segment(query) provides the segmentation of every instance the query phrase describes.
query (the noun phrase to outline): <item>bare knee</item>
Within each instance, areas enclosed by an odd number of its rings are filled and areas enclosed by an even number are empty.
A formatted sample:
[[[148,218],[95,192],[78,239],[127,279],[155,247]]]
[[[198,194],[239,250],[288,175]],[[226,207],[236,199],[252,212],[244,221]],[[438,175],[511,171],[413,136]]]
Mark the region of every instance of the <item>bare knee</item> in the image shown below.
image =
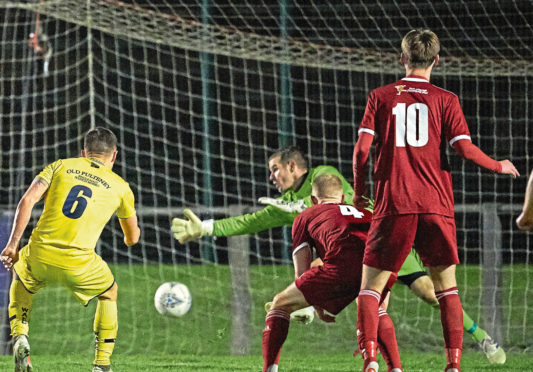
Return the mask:
[[[436,300],[435,292],[432,280],[427,276],[421,276],[414,281],[410,286],[411,291],[418,297],[428,304],[432,304],[438,301]]]
[[[274,309],[285,310],[289,312],[293,312],[290,305],[287,300],[287,299],[282,293],[278,293],[273,299],[272,304],[272,308],[270,309]]]
[[[105,292],[99,296],[98,297],[99,300],[103,300],[116,301],[118,296],[118,286],[116,282],[114,282],[114,284]]]
[[[434,284],[435,291],[442,291],[447,289],[453,287],[457,286],[456,282],[455,273],[455,265],[449,265],[447,266],[442,266],[430,267],[430,271],[432,280]]]
[[[273,300],[271,309],[283,310],[290,313],[299,309],[309,306],[304,297],[302,293],[297,289],[293,282],[288,288],[281,292],[276,295]]]

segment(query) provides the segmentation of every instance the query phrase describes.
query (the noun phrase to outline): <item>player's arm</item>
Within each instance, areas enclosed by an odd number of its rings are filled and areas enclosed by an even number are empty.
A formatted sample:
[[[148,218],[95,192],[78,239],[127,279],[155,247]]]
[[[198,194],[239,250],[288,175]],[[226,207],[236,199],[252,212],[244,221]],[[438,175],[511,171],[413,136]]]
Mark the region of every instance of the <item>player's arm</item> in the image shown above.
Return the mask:
[[[359,132],[359,138],[354,147],[353,160],[354,191],[354,198],[353,202],[356,207],[367,207],[367,200],[364,198],[366,185],[366,173],[370,148],[374,138],[374,134],[368,130],[361,129]]]
[[[186,219],[178,218],[173,219],[171,229],[175,238],[183,244],[200,238],[207,235],[222,236],[228,236],[250,234],[276,227],[287,225],[291,225],[298,213],[296,212],[287,212],[273,206],[269,205],[264,208],[256,212],[217,220],[201,220],[189,209],[185,209],[184,212]]]
[[[140,229],[138,225],[138,220],[136,215],[125,219],[119,218],[120,225],[124,234],[124,242],[127,246],[131,246],[136,244],[139,240],[140,234]]]
[[[375,132],[374,130],[375,126],[375,117],[377,109],[377,99],[374,91],[370,93],[365,109],[365,112],[358,133],[358,139],[355,145],[353,155],[353,166],[354,188],[354,193],[353,202],[355,206],[363,208],[367,206],[367,200],[364,198],[366,186],[366,175],[371,144],[374,138]]]
[[[444,131],[446,136],[458,154],[468,160],[472,161],[479,166],[497,173],[509,174],[515,177],[520,175],[512,163],[508,160],[497,161],[488,156],[480,149],[472,143],[469,132],[468,127],[457,96],[451,95],[445,106],[442,119],[445,124]]]
[[[43,197],[49,188],[49,184],[43,179],[39,177],[36,177],[19,202],[15,213],[13,227],[8,242],[6,246],[0,255],[0,259],[8,271],[12,266],[18,259],[18,251],[20,240],[29,222],[34,205]]]
[[[295,273],[295,279],[299,278],[306,271],[311,267],[312,258],[312,247],[309,243],[314,241],[310,238],[305,220],[305,212],[296,218],[292,227],[292,234],[293,246],[292,250],[293,262]]]
[[[293,255],[293,262],[295,273],[295,278],[297,279],[311,267],[312,257],[312,253],[311,248],[308,243],[302,243],[302,244],[294,248]]]
[[[518,218],[517,217],[516,223],[519,229],[524,230],[531,230],[533,227],[533,170],[529,177],[529,178],[526,190],[524,203],[522,212]]]
[[[519,174],[519,173],[513,164],[508,160],[497,161],[487,155],[479,148],[471,142],[469,138],[456,140],[452,145],[458,154],[468,160],[471,160],[479,166],[490,170],[496,173],[509,174],[516,178]]]
[[[140,234],[140,230],[138,225],[138,221],[134,205],[135,205],[135,199],[132,190],[128,187],[122,198],[120,206],[117,211],[117,216],[119,220],[120,225],[124,235],[124,242],[127,246],[131,246],[135,244],[139,241]]]
[[[251,234],[277,227],[288,225],[291,225],[298,214],[298,212],[287,212],[275,207],[271,205],[268,205],[264,208],[252,213],[216,220],[213,223],[213,235],[218,236],[231,236],[236,235]]]

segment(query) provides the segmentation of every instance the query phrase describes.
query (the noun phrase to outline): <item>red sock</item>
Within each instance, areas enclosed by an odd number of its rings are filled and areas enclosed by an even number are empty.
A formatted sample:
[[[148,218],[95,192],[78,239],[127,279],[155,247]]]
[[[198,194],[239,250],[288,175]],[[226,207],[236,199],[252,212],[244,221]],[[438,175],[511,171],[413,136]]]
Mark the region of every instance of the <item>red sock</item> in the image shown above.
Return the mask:
[[[378,318],[378,310],[380,299],[380,295],[378,292],[371,290],[360,290],[358,297],[357,325],[360,332],[359,344],[364,361],[364,369],[372,361],[376,361],[377,336],[379,319]]]
[[[382,355],[388,366],[388,372],[395,368],[401,369],[401,361],[396,338],[394,325],[391,319],[385,310],[379,307],[378,341],[380,350]]]
[[[447,362],[446,371],[450,368],[456,368],[460,370],[461,349],[455,348],[446,348],[446,358]]]
[[[460,368],[460,361],[463,337],[463,315],[461,302],[458,293],[457,287],[453,287],[436,293],[436,296],[439,302],[441,314],[441,319],[445,344],[448,368]]]
[[[265,322],[265,327],[263,331],[262,346],[262,350],[264,362],[264,366],[263,371],[267,371],[268,367],[279,362],[280,350],[288,334],[290,315],[287,311],[279,309],[275,309],[268,312]]]

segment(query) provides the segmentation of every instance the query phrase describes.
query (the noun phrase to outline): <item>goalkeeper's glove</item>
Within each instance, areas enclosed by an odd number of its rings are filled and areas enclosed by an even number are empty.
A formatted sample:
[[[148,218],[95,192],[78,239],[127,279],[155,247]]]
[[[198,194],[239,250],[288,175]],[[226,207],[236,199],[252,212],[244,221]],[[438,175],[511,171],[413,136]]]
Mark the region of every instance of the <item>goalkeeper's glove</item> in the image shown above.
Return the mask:
[[[304,211],[307,207],[302,199],[292,202],[282,200],[268,197],[260,197],[258,200],[259,203],[267,205],[271,205],[283,211],[291,213],[300,213]]]
[[[196,216],[192,210],[188,209],[184,209],[184,214],[187,219],[174,218],[172,221],[172,225],[171,230],[174,236],[180,243],[184,244],[191,241],[196,240],[206,235],[212,235],[213,231],[213,220],[202,221]]]

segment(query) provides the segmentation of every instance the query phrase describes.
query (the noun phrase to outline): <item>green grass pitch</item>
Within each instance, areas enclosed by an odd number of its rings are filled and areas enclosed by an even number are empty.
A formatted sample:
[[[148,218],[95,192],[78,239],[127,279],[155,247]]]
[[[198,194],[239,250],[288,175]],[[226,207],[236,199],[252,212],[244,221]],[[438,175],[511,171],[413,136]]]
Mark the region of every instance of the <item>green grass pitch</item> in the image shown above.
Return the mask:
[[[261,347],[261,333],[264,323],[263,304],[292,281],[292,268],[284,266],[260,266],[250,268],[251,289],[253,304],[250,332],[251,349],[249,356],[231,356],[231,280],[229,267],[220,265],[183,266],[179,265],[111,265],[119,286],[119,332],[113,360],[114,371],[260,371],[262,366]],[[95,306],[94,300],[86,309],[61,288],[50,287],[36,295],[30,326],[30,341],[35,372],[90,371],[93,354],[92,324]],[[292,324],[283,349],[280,364],[280,371],[356,371],[362,368],[362,358],[351,356],[355,343],[354,330],[355,306],[351,305],[339,315],[335,324],[326,324],[317,319],[308,326]],[[440,325],[433,309],[419,303],[410,293],[402,286],[397,285],[392,294],[405,300],[391,302],[389,312],[396,324],[402,361],[406,371],[438,371],[444,369],[444,356],[441,350]],[[527,267],[514,265],[513,270],[506,270],[504,285],[514,289],[506,294],[505,302],[515,304],[513,314],[506,314],[505,322],[509,329],[523,329],[506,335],[513,343],[515,351],[508,352],[508,362],[501,366],[490,365],[471,340],[464,337],[463,371],[532,371],[533,353],[522,351],[531,345],[532,330],[533,314],[526,309],[532,300],[523,295],[529,291]],[[158,315],[153,306],[153,295],[160,283],[175,280],[188,284],[193,297],[192,309],[182,318],[168,318]],[[457,279],[477,288],[480,277],[478,267],[459,266]],[[461,291],[466,309],[479,309],[479,297],[472,296],[472,289],[462,287]],[[4,356],[0,358],[0,371],[12,370],[12,357]],[[413,336],[412,330],[424,328],[423,336]]]

